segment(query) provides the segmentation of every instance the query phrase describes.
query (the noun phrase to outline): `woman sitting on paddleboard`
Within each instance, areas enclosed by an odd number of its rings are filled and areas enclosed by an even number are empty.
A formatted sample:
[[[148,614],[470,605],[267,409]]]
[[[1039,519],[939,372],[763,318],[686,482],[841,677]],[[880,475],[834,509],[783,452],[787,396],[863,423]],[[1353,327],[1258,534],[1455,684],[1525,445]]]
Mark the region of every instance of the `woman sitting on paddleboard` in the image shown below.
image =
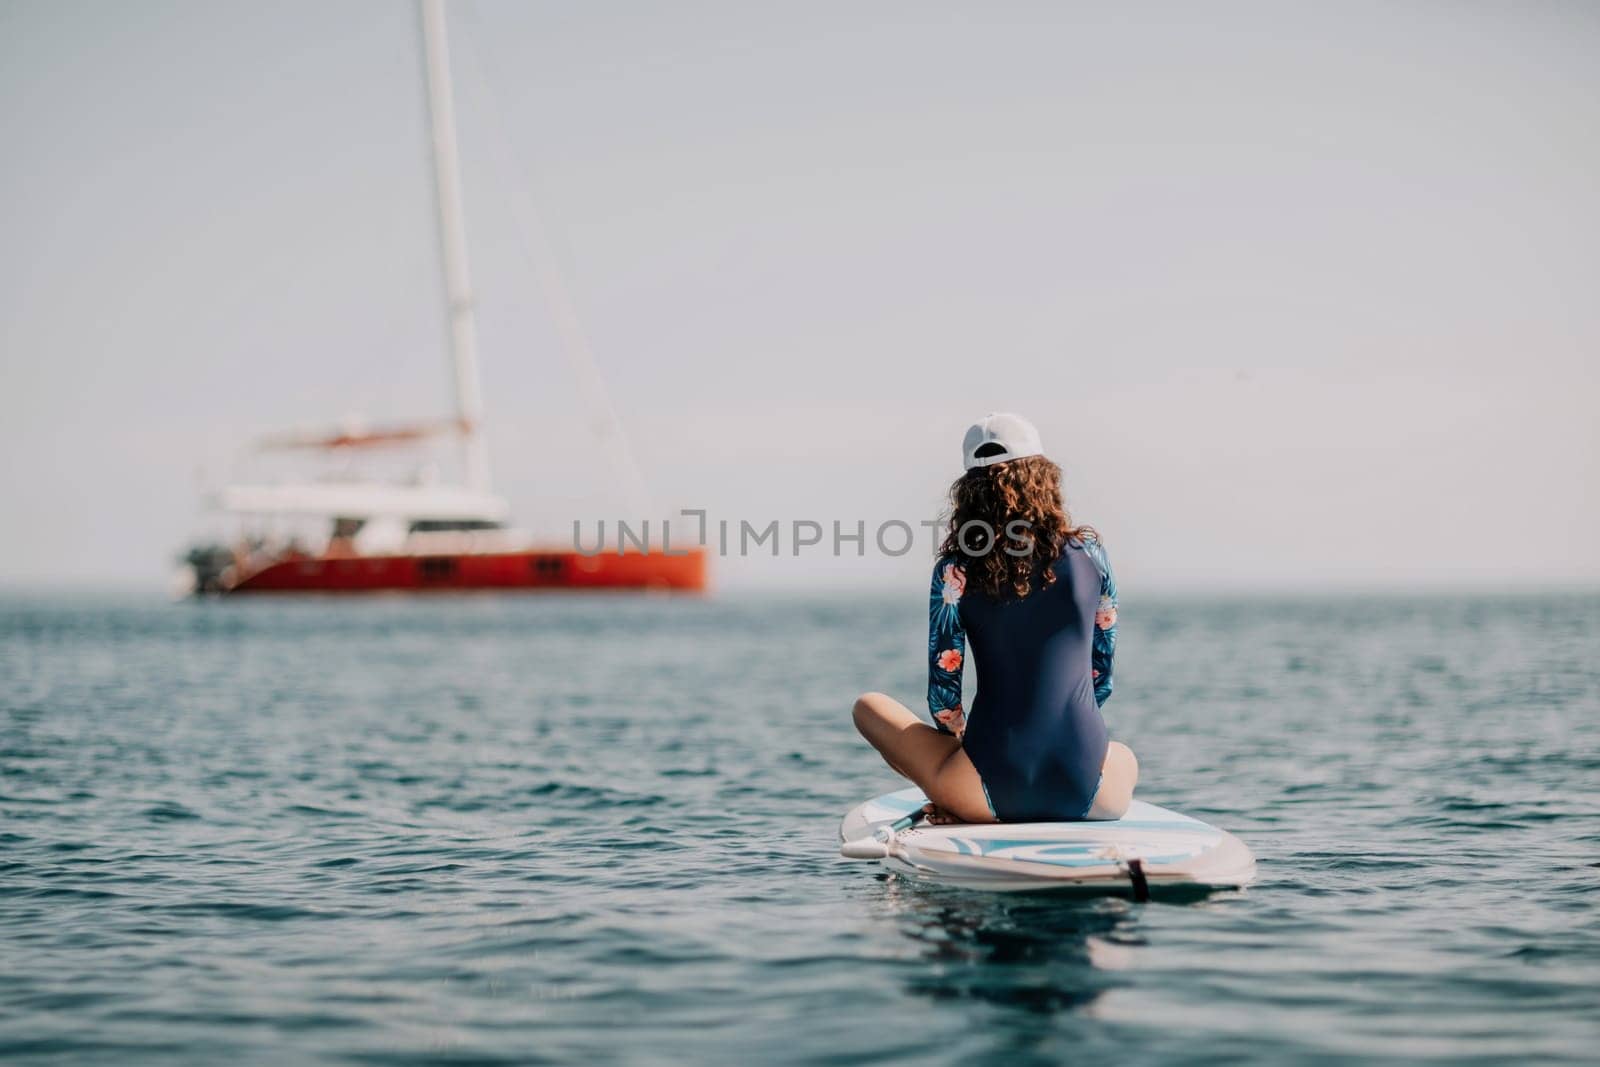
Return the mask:
[[[1036,428],[1017,415],[995,414],[969,428],[963,444],[966,473],[951,487],[952,516],[933,574],[930,595],[928,704],[935,726],[924,725],[905,705],[882,693],[866,693],[854,704],[855,725],[894,770],[912,780],[929,797],[931,821],[967,823],[1117,819],[1128,809],[1139,772],[1130,748],[1109,740],[1099,707],[1111,693],[1116,619],[1116,586],[1104,549],[1092,528],[1073,525],[1062,504],[1059,467],[1043,455]],[[962,707],[961,673],[969,646],[977,661],[978,691],[969,716]]]

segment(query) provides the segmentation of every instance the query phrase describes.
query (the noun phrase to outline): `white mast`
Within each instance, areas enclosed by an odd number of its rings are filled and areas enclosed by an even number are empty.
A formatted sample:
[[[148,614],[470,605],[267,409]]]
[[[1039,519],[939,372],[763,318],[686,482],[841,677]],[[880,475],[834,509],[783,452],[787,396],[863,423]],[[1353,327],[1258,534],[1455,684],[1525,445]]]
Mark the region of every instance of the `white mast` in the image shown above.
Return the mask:
[[[458,151],[443,0],[420,0],[429,94],[433,151],[444,276],[449,309],[457,411],[463,443],[467,485],[483,493],[490,490],[488,455],[482,427],[482,397],[477,362],[474,305],[468,268]]]

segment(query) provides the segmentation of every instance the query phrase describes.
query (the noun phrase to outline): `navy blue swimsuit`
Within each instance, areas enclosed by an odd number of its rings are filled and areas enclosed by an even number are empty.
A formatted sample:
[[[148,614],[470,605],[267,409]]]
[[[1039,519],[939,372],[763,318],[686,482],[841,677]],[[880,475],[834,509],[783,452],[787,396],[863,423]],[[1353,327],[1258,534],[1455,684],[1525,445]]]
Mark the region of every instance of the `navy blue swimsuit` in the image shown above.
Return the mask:
[[[1116,585],[1102,546],[1094,538],[1068,542],[1053,568],[1057,579],[1048,587],[1038,580],[1027,598],[998,601],[968,583],[959,559],[941,559],[934,569],[930,598],[928,704],[938,729],[958,737],[979,774],[996,818],[1004,822],[1078,820],[1086,816],[1097,792],[1109,738],[1099,708],[1111,691],[1116,619]],[[961,674],[968,642],[977,660],[978,690],[968,717],[961,706]]]

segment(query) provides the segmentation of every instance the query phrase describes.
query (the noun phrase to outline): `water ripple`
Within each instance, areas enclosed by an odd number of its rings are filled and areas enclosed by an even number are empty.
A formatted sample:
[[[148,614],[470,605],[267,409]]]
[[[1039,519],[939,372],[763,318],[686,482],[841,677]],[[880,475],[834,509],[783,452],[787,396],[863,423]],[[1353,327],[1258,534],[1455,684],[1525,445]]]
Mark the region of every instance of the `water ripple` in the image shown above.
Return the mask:
[[[1006,897],[912,887],[833,854],[838,815],[891,780],[849,730],[846,711],[855,691],[877,687],[918,703],[924,625],[915,600],[478,599],[235,602],[177,607],[118,600],[15,600],[0,609],[0,1055],[31,1062],[591,1063],[1038,1063],[1136,1057],[1149,1062],[1588,1061],[1600,1038],[1592,991],[1600,981],[1600,793],[1600,598],[1571,597],[1147,603],[1127,598],[1110,724],[1142,757],[1145,796],[1226,825],[1252,844],[1262,863],[1257,886],[1179,906]]]

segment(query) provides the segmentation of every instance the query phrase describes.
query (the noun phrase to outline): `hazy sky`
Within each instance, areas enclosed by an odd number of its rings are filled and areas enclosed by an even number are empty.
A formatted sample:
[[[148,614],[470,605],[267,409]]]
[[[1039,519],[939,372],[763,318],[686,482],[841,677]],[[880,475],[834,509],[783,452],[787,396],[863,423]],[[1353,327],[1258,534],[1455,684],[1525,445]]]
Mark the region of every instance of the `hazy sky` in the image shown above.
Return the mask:
[[[519,251],[510,190],[534,203],[657,501],[731,519],[912,520],[935,516],[967,422],[995,408],[1031,415],[1067,475],[1069,505],[1106,535],[1124,590],[1597,583],[1599,576],[1600,7],[1581,4],[530,4],[480,1],[450,8],[468,210],[495,478],[525,527],[570,537],[570,520],[618,514],[612,474],[596,453],[549,314]],[[210,529],[197,506],[198,479],[223,479],[255,435],[364,413],[375,420],[442,413],[450,402],[416,13],[411,3],[0,3],[0,582],[162,584],[187,538]],[[718,562],[721,585],[919,582],[927,544],[905,559],[805,556]]]

